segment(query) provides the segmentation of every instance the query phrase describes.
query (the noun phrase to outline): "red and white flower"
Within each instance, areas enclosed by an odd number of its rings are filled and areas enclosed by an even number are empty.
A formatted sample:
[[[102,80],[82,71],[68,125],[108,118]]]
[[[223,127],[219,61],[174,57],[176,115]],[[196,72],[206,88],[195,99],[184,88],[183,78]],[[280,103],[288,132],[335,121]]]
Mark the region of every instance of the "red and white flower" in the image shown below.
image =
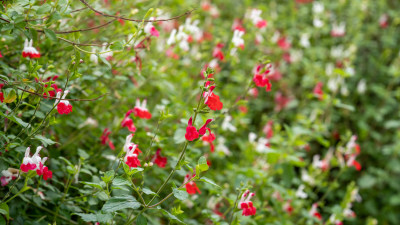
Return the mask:
[[[262,19],[261,16],[262,10],[256,9],[252,9],[249,14],[249,18],[253,23],[256,27],[261,29],[267,26],[267,21]]]
[[[383,14],[379,19],[379,23],[380,27],[384,29],[385,27],[386,29],[389,24],[388,21],[389,20],[389,16],[387,14]]]
[[[244,41],[242,37],[244,35],[244,31],[243,31],[236,29],[235,28],[232,40],[232,42],[235,48],[245,49],[244,48]]]
[[[57,110],[59,114],[68,114],[72,112],[72,108],[73,108],[71,104],[70,104],[68,100],[60,100],[61,95],[62,93],[61,89],[59,89],[56,96],[56,100],[54,104],[55,105],[57,105]],[[65,90],[63,95],[61,99],[65,99],[67,94],[70,92],[67,90]]]
[[[36,164],[30,156],[30,147],[28,147],[25,152],[25,156],[24,156],[22,164],[21,163],[20,169],[24,172],[29,172],[29,170],[35,170],[36,168]]]
[[[205,128],[208,130],[209,134],[202,137],[203,143],[209,144],[210,146],[210,151],[213,152],[215,151],[215,147],[213,143],[214,139],[215,141],[215,136],[211,131],[209,128]]]
[[[268,92],[271,91],[271,86],[272,86],[268,78],[268,74],[270,73],[270,68],[273,66],[270,64],[266,64],[263,69],[262,66],[263,65],[258,65],[255,70],[254,77],[253,75],[253,80],[258,87],[266,87],[266,91]]]
[[[22,55],[25,59],[26,57],[33,58],[40,58],[41,55],[40,54],[33,46],[33,40],[28,41],[28,39],[26,39],[24,45],[23,52],[22,50]]]
[[[225,60],[224,59],[224,55],[222,51],[222,49],[224,46],[224,44],[220,43],[218,44],[217,44],[213,51],[212,57],[213,56],[215,58],[219,59],[221,61]]]
[[[341,24],[333,23],[332,25],[331,36],[334,37],[343,37],[345,35],[346,31],[346,24],[343,22],[339,23]]]
[[[148,34],[152,36],[159,37],[159,32],[154,26],[151,22],[149,22],[145,25],[144,30],[144,31],[147,35]],[[152,17],[151,16],[150,20],[154,20],[156,18]]]
[[[250,193],[250,191],[248,190],[244,192],[241,198],[241,199],[238,204],[238,208],[243,210],[242,213],[242,215],[247,216],[255,215],[256,213],[256,209],[253,205],[253,203],[250,199],[255,195],[254,193]]]
[[[133,135],[134,134],[131,134],[126,137],[126,141],[123,148],[126,153],[125,158],[124,156],[124,161],[130,168],[134,167],[135,168],[141,166],[140,160],[138,158],[139,153],[141,153],[141,151],[138,147],[137,149],[137,145],[131,142]]]
[[[136,102],[136,104],[133,110],[134,115],[137,117],[144,119],[151,119],[152,115],[146,107],[147,101],[148,100],[144,99],[141,104],[140,99],[137,99]],[[128,112],[127,115],[129,112],[128,110]]]
[[[316,219],[321,220],[322,220],[322,217],[320,213],[319,214],[317,207],[318,209],[318,204],[316,203],[315,202],[312,206],[311,210],[309,211],[309,215],[316,218]]]
[[[11,180],[15,180],[18,176],[19,172],[17,169],[9,168],[6,170],[4,170],[1,172],[3,176],[2,175],[0,179],[1,183],[1,186],[6,186]]]
[[[313,90],[313,94],[317,97],[318,97],[319,100],[323,100],[323,93],[324,95],[322,88],[323,87],[323,83],[322,82],[318,82],[314,88]]]

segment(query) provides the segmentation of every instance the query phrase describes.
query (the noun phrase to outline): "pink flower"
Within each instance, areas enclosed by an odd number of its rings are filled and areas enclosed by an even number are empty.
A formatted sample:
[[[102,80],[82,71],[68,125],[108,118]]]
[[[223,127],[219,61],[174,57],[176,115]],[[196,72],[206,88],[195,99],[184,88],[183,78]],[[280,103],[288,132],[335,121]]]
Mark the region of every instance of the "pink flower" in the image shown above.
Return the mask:
[[[166,166],[167,162],[167,157],[162,157],[160,153],[161,151],[161,149],[158,149],[156,152],[155,156],[154,156],[152,161],[156,164],[161,168],[164,168]]]
[[[196,194],[196,192],[200,194],[201,192],[197,186],[197,184],[193,181],[191,181],[187,183],[186,182],[190,180],[191,178],[189,174],[188,174],[185,176],[184,183],[186,183],[186,185],[185,185],[187,193],[192,195],[195,194]],[[195,175],[194,173],[192,177],[196,176]]]
[[[293,208],[291,204],[291,203],[290,199],[288,202],[287,200],[283,206],[284,211],[288,214],[291,215],[293,211]]]
[[[140,99],[137,99],[136,102],[136,104],[133,110],[134,115],[137,117],[144,119],[151,119],[152,115],[148,110],[146,107],[147,101],[145,98],[142,102],[143,103],[140,103]],[[129,110],[128,112],[130,112]]]
[[[70,104],[68,100],[60,100],[61,94],[62,93],[61,89],[59,89],[56,96],[56,100],[54,104],[55,105],[57,105],[57,110],[59,114],[68,114],[72,112],[72,108],[73,108],[71,104]],[[65,99],[67,94],[70,92],[67,90],[63,92],[65,93],[64,94],[61,99]]]
[[[247,216],[255,215],[256,213],[256,209],[253,205],[253,202],[249,200],[256,194],[250,192],[249,190],[248,190],[244,192],[241,198],[241,199],[238,204],[238,208],[243,210],[242,213],[242,215]]]
[[[40,58],[41,55],[40,54],[32,45],[33,45],[33,40],[28,41],[28,39],[26,39],[24,45],[23,52],[22,50],[22,55],[25,59],[26,57],[33,58]]]
[[[285,108],[290,101],[290,98],[283,96],[284,95],[280,92],[277,92],[275,96],[275,100],[274,98],[276,104],[275,109],[275,111],[280,111]]]
[[[322,88],[323,84],[322,82],[318,82],[314,88],[313,90],[313,94],[319,98],[319,100],[323,100],[323,93],[324,95]]]
[[[115,150],[115,146],[114,146],[112,141],[109,138],[109,136],[111,133],[108,128],[105,128],[101,136],[101,144],[104,145],[108,143],[109,147],[113,150]]]
[[[0,58],[4,57],[2,55],[0,51]]]
[[[257,22],[256,26],[261,29],[262,28],[266,27],[267,25],[267,21],[265,20],[261,20]]]
[[[212,120],[213,119],[208,119],[204,125],[197,131],[197,130],[193,125],[192,117],[190,117],[190,118],[188,121],[188,127],[187,125],[185,136],[186,140],[191,141],[192,141],[198,138],[206,133],[206,127]]]
[[[2,175],[0,179],[1,183],[1,186],[6,186],[11,180],[15,180],[16,179],[18,175],[18,171],[15,169],[9,168],[8,170],[4,170],[1,172],[3,176]]]

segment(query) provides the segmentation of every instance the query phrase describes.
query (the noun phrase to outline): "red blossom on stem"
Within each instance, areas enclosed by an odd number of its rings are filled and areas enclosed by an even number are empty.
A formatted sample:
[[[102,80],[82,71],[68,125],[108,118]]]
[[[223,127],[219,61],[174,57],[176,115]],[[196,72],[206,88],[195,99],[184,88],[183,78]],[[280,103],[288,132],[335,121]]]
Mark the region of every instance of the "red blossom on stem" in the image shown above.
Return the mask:
[[[188,127],[187,125],[185,136],[186,140],[191,141],[192,141],[202,136],[206,133],[206,127],[212,120],[213,119],[208,119],[204,125],[197,131],[197,130],[193,125],[193,121],[191,116],[190,119],[188,121]]]

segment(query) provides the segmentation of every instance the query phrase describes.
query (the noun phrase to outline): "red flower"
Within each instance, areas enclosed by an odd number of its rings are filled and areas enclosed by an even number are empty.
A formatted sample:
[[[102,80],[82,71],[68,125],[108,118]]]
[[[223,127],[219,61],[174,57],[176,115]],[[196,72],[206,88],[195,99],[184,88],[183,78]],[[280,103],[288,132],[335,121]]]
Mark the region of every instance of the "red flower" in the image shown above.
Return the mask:
[[[266,87],[266,91],[268,92],[271,91],[271,86],[272,86],[267,76],[270,72],[271,64],[267,64],[265,67],[265,71],[263,72],[262,73],[261,65],[258,65],[255,72],[253,79],[253,80],[258,87]]]
[[[220,110],[223,108],[223,104],[220,100],[219,96],[213,93],[215,86],[211,86],[208,92],[204,92],[203,95],[204,99],[205,99],[204,103],[212,110]]]
[[[123,127],[127,127],[129,131],[134,132],[136,131],[136,128],[134,124],[133,125],[133,120],[131,118],[127,117],[125,117],[121,123],[122,128]]]
[[[241,199],[238,204],[238,208],[243,210],[242,213],[242,215],[247,216],[255,215],[256,213],[256,209],[253,205],[253,202],[249,200],[256,194],[250,192],[249,190],[248,190],[244,192],[241,198]]]
[[[314,88],[313,92],[315,96],[317,96],[319,99],[320,100],[324,99],[323,98],[323,92],[322,88],[323,84],[322,82],[318,82]]]
[[[108,143],[109,147],[113,150],[115,150],[115,147],[112,142],[109,138],[109,136],[111,133],[108,128],[105,128],[101,136],[101,144],[104,145],[107,143]]]
[[[40,54],[33,46],[33,40],[28,41],[28,39],[26,39],[24,45],[23,52],[22,50],[22,55],[25,59],[26,57],[33,58],[40,58],[41,55]]]
[[[36,171],[39,176],[43,175],[43,179],[45,180],[49,180],[47,179],[52,178],[52,171],[51,171],[47,168],[49,167],[43,166],[44,165],[40,162],[39,168]]]
[[[387,14],[383,14],[383,16],[382,14],[379,20],[379,24],[382,29],[388,28],[386,27],[390,24],[388,22],[389,18]]]
[[[214,139],[215,141],[215,136],[212,132],[211,134],[211,130],[209,128],[205,128],[208,130],[209,134],[210,135],[204,135],[202,138],[203,142],[205,142],[210,144],[210,151],[213,152],[215,151],[215,147],[213,143]]]
[[[290,49],[291,45],[291,43],[285,38],[287,37],[284,37],[280,38],[277,42],[278,46],[283,50],[285,51]]]
[[[213,57],[218,59],[222,61],[223,59],[224,61],[224,55],[222,51],[221,50],[224,46],[224,45],[220,43],[214,48],[213,53],[212,57],[213,55]]]
[[[257,22],[256,26],[261,29],[262,28],[267,26],[267,21],[265,20],[261,20]]]
[[[265,126],[264,125],[263,131],[266,136],[267,139],[270,139],[273,135],[273,130],[272,125],[273,127],[273,121],[271,120],[269,121],[268,122]]]
[[[187,193],[192,195],[195,194],[196,194],[196,192],[200,194],[201,192],[199,188],[198,188],[196,183],[193,181],[191,181],[187,183],[186,182],[190,180],[190,176],[189,174],[185,176],[184,184],[185,183],[187,184],[185,185]],[[193,177],[196,175],[194,174],[192,177]]]
[[[187,125],[185,136],[186,140],[191,141],[192,141],[198,138],[206,133],[206,127],[212,120],[213,119],[208,119],[204,125],[197,131],[197,130],[193,125],[192,117],[191,116],[188,122],[188,127]]]
[[[126,154],[124,158],[124,162],[130,167],[136,167],[141,166],[141,164],[138,158],[138,156],[141,152],[140,149],[138,149],[136,144],[130,142],[133,136],[132,134],[131,134],[127,136],[126,141],[124,145],[124,151],[126,151]]]
[[[0,92],[0,100],[3,104],[4,99],[4,95],[3,92]]]
[[[159,166],[160,168],[164,168],[166,166],[167,162],[167,157],[162,157],[160,153],[161,151],[161,149],[158,149],[154,157],[153,158],[153,162]]]

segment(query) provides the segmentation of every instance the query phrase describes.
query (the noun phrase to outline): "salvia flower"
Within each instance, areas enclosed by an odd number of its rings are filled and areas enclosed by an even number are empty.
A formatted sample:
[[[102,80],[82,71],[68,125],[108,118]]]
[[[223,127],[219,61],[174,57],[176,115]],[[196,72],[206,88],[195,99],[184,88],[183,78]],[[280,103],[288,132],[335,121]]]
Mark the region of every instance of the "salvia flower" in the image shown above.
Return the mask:
[[[341,24],[333,23],[332,25],[331,36],[334,37],[343,37],[345,35],[346,31],[346,24],[343,22],[339,23]]]
[[[42,174],[44,180],[49,180],[47,179],[52,178],[52,171],[49,170],[48,167],[44,166],[44,164],[47,159],[47,157],[43,158],[39,163],[39,165],[37,169],[36,168],[37,175],[41,176]]]
[[[196,183],[193,181],[188,182],[191,178],[191,177],[188,173],[185,177],[184,181],[187,193],[193,195],[197,193],[201,193],[200,189],[198,188]],[[193,177],[196,175],[194,174],[191,176]]]
[[[73,108],[71,104],[70,104],[68,100],[60,100],[60,98],[62,93],[63,92],[59,89],[57,93],[56,98],[57,98],[54,104],[55,105],[57,105],[57,110],[59,114],[68,114],[72,112],[72,108]],[[67,90],[63,93],[62,99],[65,99],[66,97],[66,95],[70,92]]]
[[[19,171],[17,169],[9,168],[6,170],[4,170],[1,172],[3,176],[2,175],[0,179],[1,183],[1,186],[6,186],[11,180],[15,180],[18,176]]]
[[[273,134],[273,121],[271,120],[269,121],[268,121],[266,125],[265,125],[263,129],[263,133],[265,134],[267,139],[268,139],[272,138]]]
[[[215,88],[215,86],[211,86],[208,91],[203,93],[204,100],[204,104],[205,104],[212,110],[217,111],[215,110],[220,110],[223,108],[223,104],[220,100],[219,96],[214,93],[213,91]]]
[[[126,153],[125,158],[124,156],[124,161],[130,168],[134,167],[135,168],[141,166],[140,160],[138,158],[139,153],[141,153],[141,152],[137,147],[137,145],[131,142],[133,135],[131,134],[127,136],[126,141],[124,145],[124,150]]]
[[[115,147],[113,143],[109,138],[109,136],[111,133],[111,131],[107,128],[105,128],[101,136],[101,144],[104,145],[108,144],[111,149],[114,150],[115,150]]]
[[[205,128],[207,129],[209,133],[208,135],[204,135],[202,138],[202,139],[204,143],[208,143],[210,146],[210,151],[213,152],[215,151],[215,147],[213,143],[214,139],[215,141],[215,136],[211,131],[209,128]]]
[[[122,128],[123,127],[127,127],[130,132],[136,132],[136,128],[134,124],[132,119],[128,117],[124,117],[124,118],[121,123]]]
[[[271,91],[271,86],[272,86],[268,78],[268,74],[270,73],[270,69],[272,66],[271,64],[267,64],[263,69],[261,65],[259,65],[257,66],[253,78],[254,83],[255,81],[256,86],[261,87],[266,87],[266,91],[268,92]]]
[[[318,209],[318,204],[316,203],[315,202],[312,206],[311,210],[309,211],[309,215],[314,217],[319,220],[323,219],[322,218],[321,214],[319,213],[317,207]]]
[[[31,156],[30,158],[30,147],[28,147],[25,152],[25,157],[24,155],[23,161],[20,167],[20,169],[24,172],[28,172],[30,170],[34,170],[36,169],[36,165],[33,160]]]
[[[256,209],[253,205],[253,203],[250,199],[255,195],[254,193],[250,193],[250,191],[248,190],[244,192],[241,198],[241,199],[238,204],[238,208],[243,210],[242,213],[242,215],[247,216],[255,215],[256,213]]]
[[[389,18],[387,14],[384,14],[380,16],[379,20],[379,24],[382,29],[387,28],[387,27],[389,24],[388,22]]]
[[[23,52],[22,50],[22,55],[25,59],[26,57],[33,58],[40,58],[41,55],[40,54],[33,46],[33,40],[28,41],[28,39],[26,39],[24,45]]]
[[[285,202],[283,206],[283,210],[289,215],[291,215],[293,211],[294,210],[292,204],[291,206],[291,201],[289,200]]]
[[[244,41],[242,37],[244,35],[244,31],[239,30],[235,29],[234,32],[232,40],[232,42],[235,48],[239,48],[244,49]]]
[[[262,19],[260,15],[261,15],[262,11],[263,10],[256,9],[252,9],[249,16],[250,20],[252,21],[255,26],[261,29],[267,26],[267,21]]]
[[[222,61],[224,60],[224,55],[222,51],[222,49],[224,46],[224,44],[220,43],[218,44],[216,44],[218,45],[214,48],[212,56],[215,58],[216,58]]]
[[[144,119],[151,119],[152,115],[146,107],[147,101],[148,100],[144,99],[141,104],[140,99],[137,99],[136,102],[136,104],[133,110],[134,115],[137,117]]]
[[[153,163],[157,164],[160,168],[164,168],[166,166],[167,162],[167,157],[162,157],[161,154],[161,149],[157,149],[156,153],[153,158],[152,161]]]
[[[159,32],[154,26],[152,23],[147,23],[145,27],[144,26],[144,31],[145,33],[150,35],[152,36],[159,37]],[[151,16],[150,20],[154,20],[156,18],[152,17]]]
[[[190,119],[188,121],[188,127],[187,125],[185,136],[186,140],[191,141],[192,141],[198,138],[206,133],[206,127],[212,120],[213,119],[208,119],[202,127],[198,130],[193,126],[193,121],[191,116]]]
[[[314,88],[313,90],[313,94],[317,97],[318,97],[319,100],[323,100],[323,93],[324,95],[322,88],[323,87],[323,83],[322,82],[318,82]]]
[[[295,196],[299,198],[306,199],[308,197],[307,193],[304,192],[304,189],[305,187],[302,183],[297,190],[295,194],[297,195]]]

